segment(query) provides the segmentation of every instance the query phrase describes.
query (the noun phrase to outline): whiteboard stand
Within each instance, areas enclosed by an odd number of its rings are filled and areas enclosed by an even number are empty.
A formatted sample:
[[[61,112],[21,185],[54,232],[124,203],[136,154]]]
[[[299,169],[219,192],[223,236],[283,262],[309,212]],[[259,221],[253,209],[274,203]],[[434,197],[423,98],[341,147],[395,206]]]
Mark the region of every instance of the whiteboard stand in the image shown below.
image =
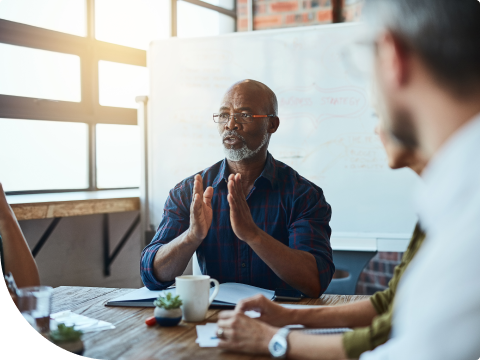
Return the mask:
[[[142,247],[145,247],[152,239],[155,233],[154,226],[150,223],[149,208],[148,172],[148,136],[147,138],[148,131],[147,114],[148,96],[137,96],[135,99],[138,105],[137,110],[137,122],[140,129],[140,142],[141,146],[140,157],[140,195],[141,233],[141,239]]]

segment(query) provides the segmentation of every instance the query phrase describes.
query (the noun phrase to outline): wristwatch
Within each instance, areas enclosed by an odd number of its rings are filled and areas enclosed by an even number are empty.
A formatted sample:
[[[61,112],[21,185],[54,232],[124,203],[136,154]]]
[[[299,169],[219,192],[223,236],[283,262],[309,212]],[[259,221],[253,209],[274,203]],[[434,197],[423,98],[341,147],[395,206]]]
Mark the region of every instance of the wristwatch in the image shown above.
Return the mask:
[[[286,358],[288,347],[288,343],[287,338],[291,330],[287,328],[281,328],[272,338],[269,343],[268,349],[270,353],[273,358],[282,359]]]

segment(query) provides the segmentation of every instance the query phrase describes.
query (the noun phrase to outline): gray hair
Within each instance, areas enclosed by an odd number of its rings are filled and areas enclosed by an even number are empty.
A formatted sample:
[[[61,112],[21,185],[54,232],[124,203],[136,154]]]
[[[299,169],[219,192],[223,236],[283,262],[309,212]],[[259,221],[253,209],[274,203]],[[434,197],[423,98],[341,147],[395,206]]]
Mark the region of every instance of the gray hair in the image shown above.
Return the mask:
[[[367,0],[364,12],[364,19],[369,24],[374,36],[385,30],[390,30],[405,47],[419,55],[422,60],[430,70],[437,81],[450,90],[454,94],[461,96],[480,91],[480,3],[476,0]]]

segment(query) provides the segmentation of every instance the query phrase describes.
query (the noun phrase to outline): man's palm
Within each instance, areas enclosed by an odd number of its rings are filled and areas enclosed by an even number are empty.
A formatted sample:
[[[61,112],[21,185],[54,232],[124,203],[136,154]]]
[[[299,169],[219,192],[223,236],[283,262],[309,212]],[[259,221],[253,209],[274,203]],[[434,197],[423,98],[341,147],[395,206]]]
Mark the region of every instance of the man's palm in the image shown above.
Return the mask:
[[[203,192],[203,182],[201,176],[198,174],[195,178],[194,187],[194,193],[191,207],[190,222],[190,230],[192,235],[198,240],[202,240],[206,237],[212,223],[213,213],[211,205],[211,201],[213,196],[213,188],[209,187]]]
[[[213,212],[211,206],[211,201],[208,205],[205,201],[205,196],[209,189],[211,189],[213,193],[213,188],[209,188],[205,190],[204,200],[198,194],[196,197],[194,207],[194,215],[195,221],[194,232],[195,236],[199,239],[203,239],[206,237],[211,225],[213,216]],[[199,207],[198,211],[196,211],[195,206],[198,201]]]

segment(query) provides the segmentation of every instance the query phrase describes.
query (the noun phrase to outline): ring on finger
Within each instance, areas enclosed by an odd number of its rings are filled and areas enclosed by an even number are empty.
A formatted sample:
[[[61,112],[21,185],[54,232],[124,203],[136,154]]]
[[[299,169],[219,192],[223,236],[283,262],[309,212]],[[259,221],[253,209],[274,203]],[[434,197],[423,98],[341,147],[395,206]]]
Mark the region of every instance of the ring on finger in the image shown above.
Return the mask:
[[[223,339],[224,337],[224,329],[222,328],[218,328],[216,334],[219,339]]]

